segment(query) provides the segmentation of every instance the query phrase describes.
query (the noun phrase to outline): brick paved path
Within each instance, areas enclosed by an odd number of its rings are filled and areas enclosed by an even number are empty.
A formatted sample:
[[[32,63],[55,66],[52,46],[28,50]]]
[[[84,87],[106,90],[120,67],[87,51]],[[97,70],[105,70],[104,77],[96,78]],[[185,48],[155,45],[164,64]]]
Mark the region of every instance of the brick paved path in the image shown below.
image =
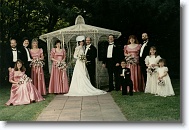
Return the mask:
[[[112,97],[109,93],[108,93],[104,95],[92,96],[86,96],[80,97],[74,96],[76,97],[70,97],[61,95],[57,95],[42,112],[38,117],[36,121],[127,121],[126,119],[114,101]]]

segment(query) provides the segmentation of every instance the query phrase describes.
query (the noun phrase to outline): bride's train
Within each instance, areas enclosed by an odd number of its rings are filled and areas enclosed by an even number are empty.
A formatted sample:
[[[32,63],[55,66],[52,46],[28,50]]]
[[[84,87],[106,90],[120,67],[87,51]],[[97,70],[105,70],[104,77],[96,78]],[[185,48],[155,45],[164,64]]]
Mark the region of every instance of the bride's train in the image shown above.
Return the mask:
[[[70,86],[69,91],[65,96],[89,96],[105,94],[108,93],[104,91],[96,88],[92,86],[91,81],[90,83],[88,72],[86,67],[85,62],[84,62],[81,60],[79,58],[80,55],[84,55],[84,50],[82,46],[80,45],[75,48],[74,57],[75,58],[77,59],[73,73],[73,74]]]

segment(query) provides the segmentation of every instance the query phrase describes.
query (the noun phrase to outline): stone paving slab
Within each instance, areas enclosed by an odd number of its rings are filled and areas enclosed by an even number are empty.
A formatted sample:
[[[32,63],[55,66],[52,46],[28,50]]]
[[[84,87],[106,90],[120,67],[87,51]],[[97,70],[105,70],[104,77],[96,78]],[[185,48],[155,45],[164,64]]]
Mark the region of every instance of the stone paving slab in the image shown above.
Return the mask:
[[[127,119],[126,119],[117,105],[114,101],[110,93],[108,93],[104,95],[90,96],[85,96],[81,97],[77,96],[70,96],[72,97],[61,95],[56,95],[56,96],[49,104],[46,108],[44,108],[42,112],[38,117],[36,121],[85,121],[127,121]]]

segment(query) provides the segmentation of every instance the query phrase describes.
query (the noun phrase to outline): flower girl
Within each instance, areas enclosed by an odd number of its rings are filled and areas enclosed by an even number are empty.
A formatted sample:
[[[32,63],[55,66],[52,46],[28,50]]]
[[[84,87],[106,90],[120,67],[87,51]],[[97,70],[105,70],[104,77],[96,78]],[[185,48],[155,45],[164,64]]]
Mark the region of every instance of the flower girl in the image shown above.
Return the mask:
[[[160,59],[159,62],[159,68],[157,70],[158,75],[157,86],[157,95],[162,96],[164,97],[169,96],[175,95],[173,89],[170,78],[168,74],[168,68],[164,66],[165,64],[165,59]]]
[[[145,93],[147,93],[156,94],[157,88],[157,73],[158,63],[161,58],[158,54],[157,56],[156,47],[152,46],[150,49],[150,55],[145,58],[145,63],[148,68],[147,69],[147,80],[145,89]]]

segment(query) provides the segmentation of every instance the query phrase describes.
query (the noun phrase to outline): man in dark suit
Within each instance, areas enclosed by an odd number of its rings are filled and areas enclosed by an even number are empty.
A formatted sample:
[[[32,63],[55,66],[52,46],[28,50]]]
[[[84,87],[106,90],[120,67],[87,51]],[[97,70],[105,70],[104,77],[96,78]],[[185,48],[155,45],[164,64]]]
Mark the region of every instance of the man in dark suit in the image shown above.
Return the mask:
[[[121,58],[119,53],[120,53],[118,48],[115,44],[114,41],[114,37],[113,35],[109,35],[108,39],[109,43],[106,47],[105,50],[106,51],[103,62],[102,66],[107,68],[109,77],[109,90],[106,92],[112,92],[110,91],[114,90],[113,79],[113,74],[115,78],[115,85],[116,91],[119,91],[120,90],[119,77],[119,72],[118,72],[120,65],[119,67],[120,63],[119,65],[120,61],[120,57]]]
[[[30,64],[32,60],[31,55],[29,51],[28,45],[29,47],[29,42],[28,38],[24,37],[26,38],[23,38],[23,45],[20,49],[22,56],[20,59],[24,62],[24,65],[26,69],[26,75],[29,77],[31,77],[31,69]]]
[[[90,37],[86,37],[86,41],[84,42],[86,42],[85,53],[87,60],[86,66],[89,74],[91,83],[94,87],[96,86],[95,82],[95,78],[96,64],[95,60],[97,56],[97,50],[91,43],[91,39]]]
[[[7,49],[6,53],[5,57],[6,55],[6,61],[5,59],[6,63],[6,67],[10,72],[11,68],[14,68],[15,64],[18,59],[20,59],[21,55],[21,51],[17,49],[17,44],[15,39],[11,39],[10,42],[10,47],[11,48]]]
[[[120,81],[119,79],[120,83],[121,87],[122,85],[122,95],[127,95],[127,86],[129,86],[129,93],[131,97],[133,94],[133,83],[130,77],[131,76],[130,69],[126,67],[126,62],[127,61],[123,60],[121,62],[121,67],[119,71]]]
[[[145,63],[145,59],[148,54],[149,56],[150,47],[155,46],[155,44],[151,42],[149,42],[149,38],[147,33],[142,33],[142,36],[143,44],[140,50],[139,59],[139,63],[141,67],[141,69],[144,79],[145,85],[146,83],[147,78],[147,74],[146,70],[147,68]]]

